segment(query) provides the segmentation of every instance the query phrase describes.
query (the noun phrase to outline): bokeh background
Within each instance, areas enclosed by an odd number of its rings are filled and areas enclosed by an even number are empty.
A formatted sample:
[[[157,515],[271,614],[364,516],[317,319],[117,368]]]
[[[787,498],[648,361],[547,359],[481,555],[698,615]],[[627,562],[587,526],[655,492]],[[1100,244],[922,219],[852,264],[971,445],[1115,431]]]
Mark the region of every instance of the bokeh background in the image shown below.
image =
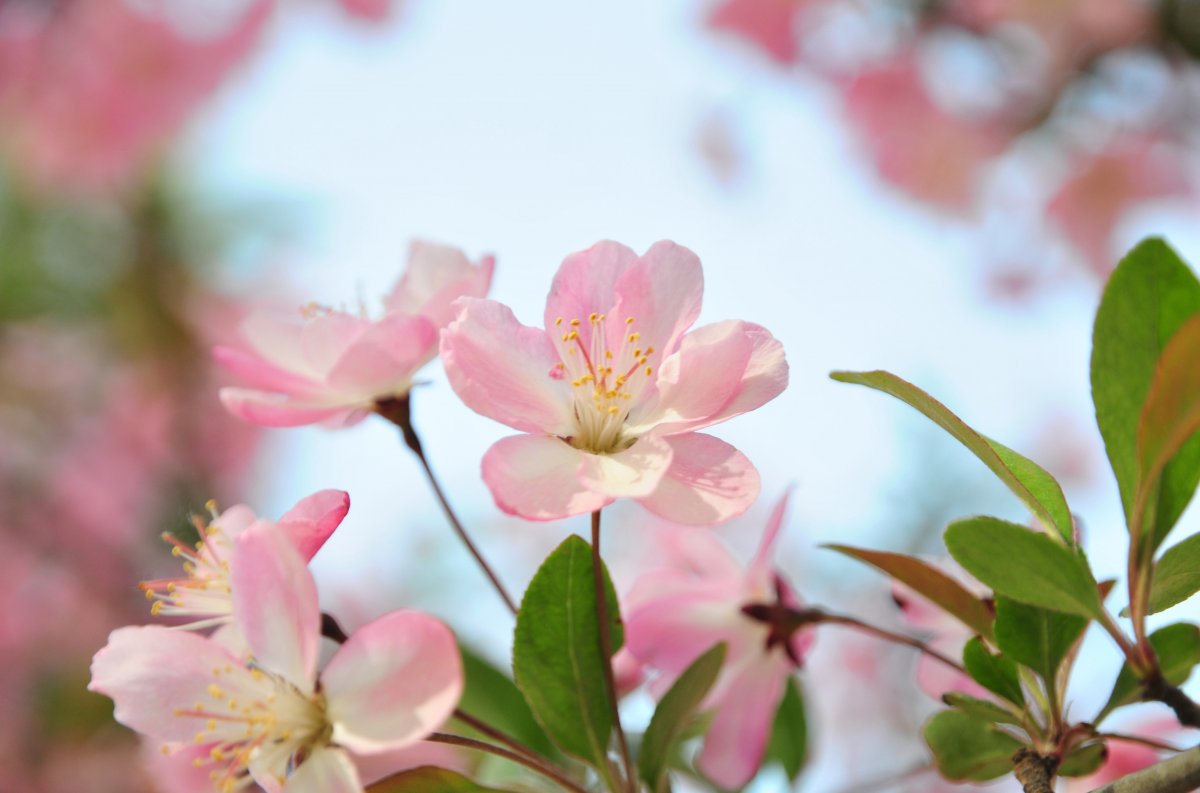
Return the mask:
[[[1122,252],[1145,234],[1165,235],[1187,260],[1200,263],[1200,4],[1192,0],[621,0],[604,3],[335,0],[0,0],[0,793],[174,791],[145,768],[145,750],[111,719],[108,701],[85,692],[88,660],[112,628],[149,617],[136,583],[172,566],[159,533],[180,530],[209,497],[275,517],[312,490],[336,486],[352,493],[351,516],[314,562],[325,606],[350,626],[397,605],[426,607],[497,664],[507,660],[509,619],[448,530],[417,466],[390,425],[372,420],[348,430],[258,430],[222,412],[210,346],[236,340],[238,319],[257,305],[377,308],[400,273],[409,241],[420,237],[498,256],[492,295],[535,325],[552,275],[564,255],[610,237],[640,250],[665,237],[693,248],[706,266],[705,321],[742,317],[767,326],[788,348],[792,384],[782,397],[717,432],[747,453],[763,473],[763,501],[722,533],[739,553],[750,554],[774,499],[795,485],[780,562],[806,599],[904,629],[885,581],[817,546],[833,541],[936,554],[948,519],[986,511],[1024,522],[1020,507],[967,452],[898,402],[828,380],[829,370],[887,368],[932,391],[974,426],[1040,461],[1062,481],[1099,574],[1120,577],[1125,549],[1118,497],[1091,414],[1088,380],[1091,319],[1105,279]],[[811,757],[800,790],[934,790],[917,729],[937,704],[915,687],[911,653],[825,631],[803,676],[810,703]],[[415,421],[453,502],[512,590],[520,591],[542,557],[583,520],[534,525],[501,515],[478,476],[482,452],[507,431],[458,404],[435,362],[414,397]],[[636,506],[616,506],[606,520],[610,564],[620,586],[651,562],[656,520]],[[1101,705],[1119,663],[1101,637],[1090,637],[1076,695],[1081,710]],[[767,769],[755,789],[783,790],[783,776]],[[1175,531],[1179,538],[1200,528],[1194,508]],[[647,719],[648,704],[634,697],[626,718]]]

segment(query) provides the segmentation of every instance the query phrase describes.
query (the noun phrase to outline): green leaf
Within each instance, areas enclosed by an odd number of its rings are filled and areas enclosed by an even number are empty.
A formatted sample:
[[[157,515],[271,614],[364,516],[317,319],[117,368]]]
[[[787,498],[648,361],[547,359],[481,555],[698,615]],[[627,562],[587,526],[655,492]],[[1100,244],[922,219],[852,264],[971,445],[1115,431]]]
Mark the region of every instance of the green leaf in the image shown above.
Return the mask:
[[[661,790],[665,780],[669,757],[675,746],[681,739],[691,719],[716,680],[726,657],[727,644],[719,643],[695,660],[677,679],[660,701],[643,737],[638,758],[639,774],[653,792]]]
[[[1083,633],[1088,623],[1087,618],[1028,605],[999,595],[996,600],[996,639],[998,647],[1007,657],[1032,669],[1050,686],[1054,686],[1059,666]]]
[[[534,717],[524,697],[514,683],[507,675],[467,648],[461,648],[465,685],[459,708],[467,714],[487,723],[517,739],[543,757],[555,759],[561,756]]]
[[[997,593],[1028,604],[1084,616],[1098,616],[1103,612],[1096,583],[1086,562],[1080,555],[1045,535],[999,519],[988,517],[975,517],[951,523],[945,534],[945,544],[951,555],[969,572]]]
[[[886,371],[856,372],[836,371],[830,374],[833,380],[868,386],[897,398],[914,408],[943,428],[972,452],[1017,496],[1048,530],[1056,529],[1067,544],[1074,545],[1074,530],[1072,517],[1061,487],[1051,475],[1039,466],[1016,452],[979,434],[941,403],[914,385]]]
[[[764,764],[778,762],[783,768],[790,780],[795,781],[807,761],[807,721],[804,700],[795,676],[789,678],[783,697],[777,710],[769,742],[765,755]]]
[[[1149,614],[1157,613],[1184,601],[1200,590],[1200,534],[1190,536],[1165,552],[1154,567],[1149,604]]]
[[[1024,708],[1024,697],[1015,663],[1009,658],[992,654],[978,637],[974,637],[964,646],[963,657],[964,667],[972,678],[986,689],[1019,706]]]
[[[1160,239],[1153,238],[1142,242],[1122,260],[1107,284],[1094,324],[1091,381],[1097,421],[1120,491],[1127,522],[1131,522],[1137,492],[1139,463],[1138,434],[1141,415],[1162,350],[1185,322],[1200,311],[1200,282],[1174,251]],[[1200,441],[1192,439],[1163,472],[1155,510],[1155,524],[1149,536],[1160,542],[1182,513],[1195,490],[1200,471]]]
[[[831,543],[825,547],[872,565],[886,574],[909,587],[962,622],[975,632],[989,638],[992,634],[992,614],[982,601],[951,577],[921,559],[901,554],[863,549]]]
[[[988,722],[956,710],[948,710],[934,715],[925,725],[923,735],[933,754],[938,771],[945,777],[952,780],[988,781],[1012,772],[1012,755],[1023,745],[1018,740],[998,730]]]
[[[1058,770],[1058,775],[1064,777],[1078,777],[1087,776],[1097,771],[1107,758],[1108,754],[1107,748],[1103,741],[1085,743],[1075,748],[1065,757]]]
[[[427,766],[400,772],[368,787],[366,793],[504,793],[498,789],[482,786],[455,772],[441,768]]]
[[[570,536],[546,559],[531,581],[522,602],[514,634],[513,667],[515,680],[539,723],[560,748],[606,773],[612,720],[604,684],[604,666],[612,661],[603,657],[600,645],[590,546],[579,537]],[[624,640],[615,593],[605,572],[610,629],[614,653]]]
[[[1170,685],[1181,686],[1186,682],[1196,664],[1200,662],[1200,627],[1187,623],[1176,623],[1159,629],[1150,634],[1148,639],[1156,654],[1163,677]],[[1126,662],[1119,673],[1107,703],[1095,720],[1097,724],[1115,709],[1141,700],[1141,683]]]
[[[988,722],[1021,725],[1021,720],[1018,715],[994,702],[967,695],[960,692],[948,692],[941,697],[946,704],[968,715]]]

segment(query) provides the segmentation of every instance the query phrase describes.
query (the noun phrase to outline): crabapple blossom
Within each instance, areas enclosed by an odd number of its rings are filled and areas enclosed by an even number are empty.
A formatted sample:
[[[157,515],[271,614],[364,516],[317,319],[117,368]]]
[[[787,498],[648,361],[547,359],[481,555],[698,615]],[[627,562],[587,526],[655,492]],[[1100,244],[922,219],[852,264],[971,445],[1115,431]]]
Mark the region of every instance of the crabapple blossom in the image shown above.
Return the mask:
[[[162,743],[189,743],[206,751],[192,758],[195,765],[207,768],[216,789],[225,793],[255,782],[271,793],[356,793],[364,788],[350,753],[377,754],[416,744],[449,717],[458,702],[463,683],[461,661],[453,635],[441,622],[418,612],[396,610],[353,633],[317,675],[320,616],[315,585],[301,553],[278,526],[261,522],[239,535],[231,567],[234,618],[244,635],[253,660],[246,661],[210,638],[157,626],[119,628],[93,659],[91,689],[114,699],[116,720]]]
[[[632,587],[625,616],[626,646],[637,659],[660,674],[651,686],[659,695],[704,652],[721,641],[728,645],[725,665],[701,708],[713,711],[712,721],[696,766],[722,788],[737,789],[745,785],[759,768],[788,678],[800,664],[812,641],[811,631],[759,619],[758,612],[777,608],[798,609],[801,604],[790,586],[772,566],[771,553],[782,524],[787,502],[786,495],[775,505],[759,549],[748,567],[744,569],[712,535],[683,531],[674,535],[670,567],[645,573]]]
[[[782,346],[765,328],[743,321],[718,322],[687,332],[699,315],[703,288],[701,265],[695,253],[670,241],[657,242],[641,257],[620,243],[604,241],[566,258],[554,278],[545,309],[545,330],[522,325],[507,307],[491,300],[463,299],[459,317],[443,332],[441,351],[450,383],[469,408],[526,434],[503,438],[489,449],[482,462],[483,478],[503,511],[533,520],[549,520],[598,510],[621,497],[635,498],[657,515],[683,524],[709,524],[743,513],[759,493],[759,477],[751,462],[731,445],[696,431],[761,406],[785,389],[788,370]]]
[[[436,356],[438,331],[453,318],[449,305],[460,296],[482,297],[489,288],[495,261],[489,255],[473,266],[461,252],[449,247],[419,242],[412,245],[405,274],[385,301],[388,312],[379,320],[315,305],[302,308],[300,323],[263,313],[253,314],[243,322],[241,330],[250,350],[219,346],[213,352],[218,361],[252,388],[223,388],[219,394],[227,409],[245,420],[268,426],[294,426],[321,422],[328,426],[347,426],[362,420],[380,401],[406,396],[417,371]]]

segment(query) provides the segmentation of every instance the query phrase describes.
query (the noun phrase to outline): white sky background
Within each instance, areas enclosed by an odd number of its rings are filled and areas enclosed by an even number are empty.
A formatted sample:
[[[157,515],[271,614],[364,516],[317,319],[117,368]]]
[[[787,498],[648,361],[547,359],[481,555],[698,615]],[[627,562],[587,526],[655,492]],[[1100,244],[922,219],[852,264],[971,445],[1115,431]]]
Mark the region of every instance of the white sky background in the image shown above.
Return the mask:
[[[911,444],[917,439],[972,481],[987,482],[984,467],[886,396],[828,380],[829,370],[887,368],[929,389],[977,428],[1025,451],[1037,423],[1051,410],[1068,413],[1094,438],[1086,372],[1097,287],[1083,274],[1046,297],[1015,308],[988,303],[981,285],[978,242],[953,222],[940,220],[880,187],[854,153],[854,145],[834,117],[833,96],[703,32],[693,2],[628,0],[594,3],[526,2],[416,2],[388,29],[360,28],[315,5],[281,23],[258,59],[218,102],[189,144],[212,193],[279,199],[298,211],[300,234],[274,267],[301,301],[374,306],[398,275],[409,239],[424,237],[498,255],[493,297],[511,305],[525,323],[538,324],[551,277],[564,255],[610,237],[640,250],[664,237],[696,250],[706,268],[704,322],[736,317],[763,324],[785,343],[791,366],[790,390],[764,408],[713,430],[746,452],[763,474],[763,500],[729,537],[748,554],[775,497],[796,482],[782,564],[807,597],[837,607],[831,576],[849,575],[858,597],[886,598],[878,578],[814,546],[830,540],[907,549],[887,527],[908,500],[934,500],[902,489],[922,456]],[[365,599],[420,604],[442,614],[468,638],[504,637],[508,619],[453,543],[417,467],[388,426],[371,420],[345,433],[306,429],[274,433],[256,485],[261,511],[275,514],[319,487],[341,487],[352,492],[352,516],[315,562],[319,577]],[[541,557],[570,531],[585,531],[585,519],[538,526],[503,517],[478,476],[479,460],[490,443],[511,432],[458,404],[435,363],[415,400],[416,421],[452,499],[517,594]],[[1124,546],[1115,486],[1103,468],[1096,487],[1067,494],[1088,524],[1091,557],[1102,575],[1120,573]],[[695,145],[698,123],[716,106],[731,112],[748,154],[749,176],[731,189],[721,188],[703,166]],[[1178,215],[1145,216],[1121,233],[1166,232],[1185,256],[1200,262],[1200,236]],[[650,520],[635,505],[606,518],[615,551]],[[984,484],[984,497],[955,514],[997,510],[1023,521],[1018,503]],[[1106,691],[1117,667],[1104,653],[1097,655],[1096,685]],[[838,775],[827,752],[809,790]],[[260,271],[234,273],[244,283],[263,284]],[[1177,536],[1196,529],[1193,511]]]

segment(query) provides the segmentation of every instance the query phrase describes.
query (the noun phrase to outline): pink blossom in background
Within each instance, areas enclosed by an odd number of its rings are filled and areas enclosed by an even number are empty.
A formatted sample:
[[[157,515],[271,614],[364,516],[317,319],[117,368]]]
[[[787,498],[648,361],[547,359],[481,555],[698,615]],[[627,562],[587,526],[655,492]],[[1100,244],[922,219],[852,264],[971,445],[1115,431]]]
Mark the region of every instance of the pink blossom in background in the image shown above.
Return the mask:
[[[1093,774],[1087,777],[1069,779],[1066,793],[1084,793],[1107,785],[1127,775],[1146,768],[1163,759],[1170,753],[1141,744],[1127,741],[1109,740],[1107,744],[1108,755],[1102,766]],[[1187,745],[1187,734],[1174,719],[1160,718],[1136,723],[1120,732],[1170,744]]]
[[[257,0],[225,31],[206,39],[178,30],[160,11],[121,0],[74,0],[35,17],[25,8],[0,13],[0,63],[10,67],[10,77],[0,80],[0,142],[10,161],[41,188],[90,190],[120,188],[134,179],[194,111],[251,52],[258,42],[274,4],[272,0]]]
[[[709,13],[707,24],[715,30],[731,34],[752,44],[779,64],[789,65],[799,61],[799,32],[797,22],[800,13],[805,6],[812,4],[812,0],[721,0]]]
[[[218,788],[227,783],[231,788],[251,778],[271,792],[286,786],[288,793],[357,793],[364,789],[350,753],[377,754],[416,744],[448,718],[459,701],[463,684],[460,655],[452,633],[440,622],[419,612],[393,611],[353,633],[318,675],[317,667],[321,620],[314,580],[292,541],[276,525],[260,524],[240,534],[231,568],[234,616],[255,661],[250,665],[218,643],[196,634],[156,626],[119,628],[93,660],[91,689],[114,699],[116,720],[160,742],[205,746],[211,778]]]
[[[241,419],[266,426],[292,426],[319,423],[332,427],[348,426],[364,419],[379,401],[407,395],[417,371],[437,355],[438,330],[454,317],[449,305],[460,296],[482,297],[489,288],[494,265],[492,256],[472,265],[458,249],[426,243],[413,244],[406,271],[386,301],[388,313],[378,320],[314,305],[303,308],[297,322],[262,313],[252,314],[240,326],[248,350],[225,346],[215,347],[214,358],[251,388],[221,388],[220,396],[227,409]]]
[[[883,179],[911,196],[945,211],[963,213],[972,209],[982,173],[989,162],[1006,148],[1009,139],[1001,127],[986,121],[961,118],[940,107],[929,94],[913,58],[905,57],[889,64],[869,69],[859,74],[845,91],[845,112],[849,123],[855,130],[868,158]]]
[[[784,496],[773,510],[757,553],[748,567],[741,566],[712,534],[681,530],[672,536],[666,567],[641,575],[628,596],[625,616],[626,646],[636,658],[658,674],[651,687],[658,696],[702,654],[721,641],[728,645],[725,665],[701,709],[713,711],[712,722],[696,762],[698,768],[724,789],[739,789],[753,777],[762,760],[780,700],[788,679],[811,646],[812,633],[803,629],[778,637],[771,626],[743,613],[743,606],[775,602],[796,610],[802,604],[774,567],[770,557],[782,525],[788,499]]]
[[[1163,142],[1149,137],[1122,140],[1083,157],[1050,200],[1047,211],[1049,217],[1097,274],[1106,275],[1115,267],[1119,256],[1114,248],[1114,231],[1124,215],[1140,202],[1156,199],[1196,199],[1196,187]]]
[[[396,11],[396,7],[402,4],[399,0],[338,0],[338,3],[343,11],[350,16],[365,22],[376,23],[383,23],[390,19]]]
[[[442,334],[441,352],[450,383],[469,408],[524,433],[497,441],[484,456],[482,475],[500,509],[530,520],[550,520],[598,510],[620,497],[634,498],[659,516],[682,524],[711,524],[744,512],[758,495],[759,477],[749,460],[729,444],[696,431],[761,406],[779,394],[787,385],[787,365],[782,347],[762,326],[740,321],[718,322],[687,332],[699,315],[704,284],[699,261],[693,252],[670,241],[657,242],[641,257],[619,243],[606,241],[566,258],[554,279],[545,310],[545,330],[522,325],[505,305],[489,300],[463,299],[459,316]]]

